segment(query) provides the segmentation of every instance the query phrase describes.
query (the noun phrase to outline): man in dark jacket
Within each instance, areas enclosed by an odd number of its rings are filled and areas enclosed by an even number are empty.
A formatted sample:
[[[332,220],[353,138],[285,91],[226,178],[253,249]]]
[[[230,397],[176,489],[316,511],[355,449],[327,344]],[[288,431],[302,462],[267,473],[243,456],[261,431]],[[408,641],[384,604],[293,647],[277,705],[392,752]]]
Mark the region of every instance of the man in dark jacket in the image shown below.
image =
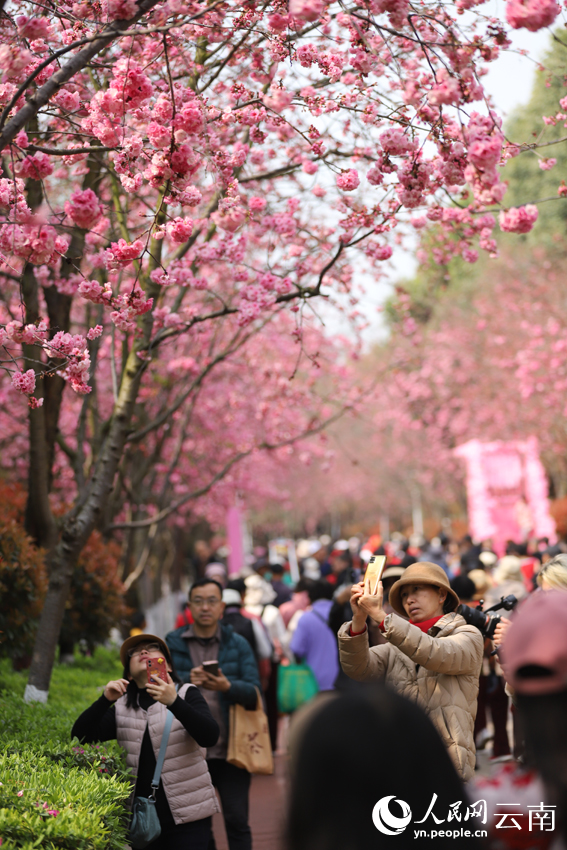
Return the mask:
[[[194,582],[189,594],[189,606],[194,622],[188,627],[183,626],[169,633],[166,639],[176,671],[184,682],[189,681],[199,687],[220,729],[218,744],[207,750],[207,760],[212,780],[220,795],[229,846],[230,850],[251,850],[251,833],[248,821],[250,773],[226,762],[229,724],[228,711],[230,704],[237,703],[249,708],[255,707],[257,699],[256,688],[260,688],[257,664],[249,644],[228,625],[222,625],[219,621],[223,613],[222,588],[216,581],[203,577]],[[218,672],[214,675],[206,670],[207,662],[218,661]],[[215,847],[213,838],[210,849]]]

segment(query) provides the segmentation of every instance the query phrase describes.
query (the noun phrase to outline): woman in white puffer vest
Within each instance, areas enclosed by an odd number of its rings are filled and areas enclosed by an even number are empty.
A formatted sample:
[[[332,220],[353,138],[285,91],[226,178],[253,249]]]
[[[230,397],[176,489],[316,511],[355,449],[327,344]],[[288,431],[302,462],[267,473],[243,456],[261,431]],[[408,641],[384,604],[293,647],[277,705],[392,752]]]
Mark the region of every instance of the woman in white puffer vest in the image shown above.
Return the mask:
[[[156,799],[156,809],[163,832],[146,850],[206,850],[210,840],[212,815],[220,810],[205,759],[205,749],[217,743],[219,728],[198,688],[190,684],[183,684],[177,693],[174,680],[178,680],[173,668],[168,648],[164,641],[153,635],[141,634],[126,639],[119,653],[124,667],[124,678],[109,682],[100,698],[81,714],[73,726],[72,736],[87,744],[114,739],[126,750],[127,765],[136,777],[136,784],[130,799],[131,806],[135,796],[149,797],[168,708],[174,715]],[[148,683],[147,658],[165,658],[169,673],[167,683],[155,676]]]

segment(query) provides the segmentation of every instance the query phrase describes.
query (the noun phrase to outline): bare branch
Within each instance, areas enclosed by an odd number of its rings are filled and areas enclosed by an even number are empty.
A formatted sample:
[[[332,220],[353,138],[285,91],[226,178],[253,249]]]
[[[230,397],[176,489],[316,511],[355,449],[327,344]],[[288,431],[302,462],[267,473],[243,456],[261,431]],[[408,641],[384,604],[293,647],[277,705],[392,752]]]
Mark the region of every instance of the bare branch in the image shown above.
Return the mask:
[[[145,568],[151,549],[152,544],[157,532],[158,524],[155,523],[151,525],[143,551],[135,568],[126,578],[124,582],[124,587],[126,591],[130,588],[133,583],[141,576]]]
[[[83,153],[94,153],[118,150],[121,150],[121,146],[108,147],[102,146],[94,146],[78,148],[60,149],[48,148],[31,144],[25,149],[37,152],[41,152],[56,156],[65,156]]]

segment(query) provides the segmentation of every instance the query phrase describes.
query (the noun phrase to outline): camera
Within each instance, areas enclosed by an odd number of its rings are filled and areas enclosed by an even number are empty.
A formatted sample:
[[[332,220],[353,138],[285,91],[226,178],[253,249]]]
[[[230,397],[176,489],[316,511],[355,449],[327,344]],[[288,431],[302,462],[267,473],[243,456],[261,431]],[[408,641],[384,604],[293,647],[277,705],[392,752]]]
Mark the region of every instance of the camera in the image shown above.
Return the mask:
[[[482,633],[484,637],[492,640],[497,626],[501,622],[501,617],[496,614],[495,611],[503,608],[505,611],[512,611],[519,600],[513,595],[509,595],[501,598],[499,602],[484,611],[482,607],[484,600],[481,600],[478,608],[471,608],[464,604],[460,604],[456,611],[464,618],[467,623],[476,627]]]

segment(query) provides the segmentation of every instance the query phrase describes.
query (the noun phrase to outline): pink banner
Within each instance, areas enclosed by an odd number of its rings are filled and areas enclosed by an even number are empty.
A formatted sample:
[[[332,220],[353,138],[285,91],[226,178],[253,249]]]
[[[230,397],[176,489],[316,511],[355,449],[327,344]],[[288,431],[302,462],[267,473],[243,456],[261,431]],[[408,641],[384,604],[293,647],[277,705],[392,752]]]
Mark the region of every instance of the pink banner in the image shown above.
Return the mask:
[[[532,437],[525,441],[518,441],[482,443],[475,439],[456,448],[454,453],[465,460],[467,465],[466,481],[470,532],[476,541],[492,539],[495,552],[500,555],[504,554],[506,541],[523,542],[529,537],[548,537],[552,543],[556,541],[555,523],[549,512],[548,487],[544,469],[539,459],[537,439]]]
[[[244,553],[243,524],[241,512],[237,507],[232,507],[227,511],[226,527],[229,550],[228,561],[228,571],[229,575],[233,575],[238,574],[244,565]]]

